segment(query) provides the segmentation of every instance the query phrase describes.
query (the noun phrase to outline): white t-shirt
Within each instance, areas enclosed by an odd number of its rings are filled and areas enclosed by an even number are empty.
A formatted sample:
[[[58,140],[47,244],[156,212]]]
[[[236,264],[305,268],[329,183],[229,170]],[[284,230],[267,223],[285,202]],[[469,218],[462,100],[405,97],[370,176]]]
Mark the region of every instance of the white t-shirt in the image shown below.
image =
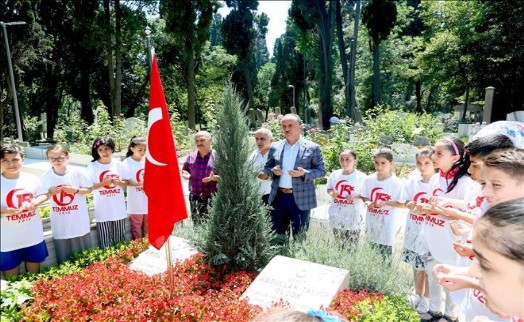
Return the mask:
[[[51,196],[50,200],[50,217],[53,236],[56,239],[65,239],[83,236],[90,232],[90,228],[89,215],[85,196],[81,194],[74,194],[61,191],[61,193]],[[48,191],[50,187],[55,187],[65,185],[73,186],[79,188],[85,188],[91,186],[83,173],[75,169],[68,169],[64,175],[58,175],[52,169],[43,174],[42,179],[42,184],[44,191]]]
[[[366,235],[369,241],[379,244],[393,246],[395,241],[396,236],[400,231],[402,226],[405,221],[405,216],[406,212],[399,208],[389,206],[385,206],[379,209],[375,208],[366,210]],[[397,201],[401,202],[405,200],[402,180],[394,175],[384,180],[377,180],[376,172],[367,177],[364,181],[362,192],[362,196],[367,198],[371,201]]]
[[[254,172],[257,173],[261,172],[264,168],[264,167],[267,162],[269,151],[264,155],[262,155],[258,150],[254,150],[250,157],[254,162]],[[270,180],[266,180],[258,179],[257,177],[257,181],[259,184],[259,190],[262,195],[270,194],[271,190],[271,186],[272,182]]]
[[[1,252],[6,252],[33,246],[42,242],[44,239],[42,222],[37,210],[32,211],[28,211],[18,214],[1,214],[0,245]],[[1,174],[1,208],[20,208],[31,201],[35,198],[47,192],[43,189],[40,180],[34,175],[25,173],[20,173],[19,179],[7,179]]]
[[[346,197],[353,196],[357,196],[361,194],[363,183],[366,177],[364,173],[356,169],[350,174],[346,175],[342,174],[342,169],[333,171],[328,179],[326,188],[336,190],[340,195],[336,198],[332,198],[328,208],[329,221],[330,227],[343,230],[359,230],[364,216],[363,210],[364,208],[364,204],[361,198],[351,199],[346,199]]]
[[[476,219],[483,215],[483,213],[489,209],[489,206],[486,199],[482,196],[482,186],[477,182],[471,179],[470,185],[467,187],[464,199],[467,201],[467,206],[465,212],[475,215]],[[470,258],[463,256],[459,256],[456,266],[465,267],[470,266],[471,262]],[[472,228],[467,236],[455,236],[457,240],[461,239],[463,243],[471,243],[473,236],[473,230]],[[462,223],[465,225],[472,226],[466,223]]]
[[[424,229],[424,236],[428,245],[430,252],[437,262],[451,265],[455,265],[459,256],[454,250],[452,246],[452,242],[459,238],[453,234],[451,228],[450,223],[453,219],[441,215],[427,214]],[[461,177],[452,191],[445,193],[449,184],[453,179],[447,180],[437,172],[430,180],[431,191],[433,196],[442,196],[453,199],[464,200],[467,189],[471,184],[473,180],[468,176]]]
[[[482,291],[472,289],[468,289],[467,295],[464,299],[461,308],[463,310],[464,314],[465,321],[471,321],[477,316],[487,317],[490,321],[507,321],[507,318],[503,318],[492,312],[490,310],[486,305],[486,300],[485,296]]]
[[[429,250],[423,235],[424,222],[426,215],[424,214],[416,214],[410,211],[407,217],[404,238],[404,248],[421,255],[427,254]],[[405,194],[406,200],[414,201],[416,204],[429,203],[431,196],[431,190],[429,182],[427,183],[423,182],[421,178],[414,177],[405,183]]]
[[[148,214],[148,200],[143,188],[143,186],[127,186],[127,214]],[[145,162],[143,161],[139,162],[134,160],[131,156],[122,161],[127,170],[130,175],[130,179],[129,179],[131,183],[143,183]]]
[[[96,222],[114,221],[126,218],[126,208],[124,191],[122,187],[110,184],[92,192],[93,196]],[[96,160],[88,165],[86,175],[89,182],[92,185],[102,182],[105,176],[119,177],[122,180],[129,180],[129,175],[127,170],[120,161],[114,159],[108,164],[102,164]]]

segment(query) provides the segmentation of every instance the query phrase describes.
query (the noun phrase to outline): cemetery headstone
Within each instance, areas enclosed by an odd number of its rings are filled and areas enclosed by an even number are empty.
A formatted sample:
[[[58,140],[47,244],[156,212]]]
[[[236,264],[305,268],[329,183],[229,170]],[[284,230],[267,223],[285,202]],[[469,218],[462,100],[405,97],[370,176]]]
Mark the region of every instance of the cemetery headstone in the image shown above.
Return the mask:
[[[241,299],[247,298],[250,304],[261,306],[263,308],[267,308],[282,300],[288,303],[290,307],[304,312],[310,309],[319,309],[321,306],[328,307],[335,296],[338,292],[348,288],[349,282],[349,271],[337,268],[282,256],[276,256],[270,262],[262,271],[244,293],[241,297]]]
[[[150,276],[165,272],[167,269],[167,263],[165,247],[167,246],[167,241],[159,251],[151,245],[150,247],[131,262],[130,268],[134,270],[140,271]],[[171,257],[173,264],[177,261],[182,261],[189,258],[198,252],[194,247],[189,244],[189,242],[185,239],[173,236],[170,236],[171,250]]]

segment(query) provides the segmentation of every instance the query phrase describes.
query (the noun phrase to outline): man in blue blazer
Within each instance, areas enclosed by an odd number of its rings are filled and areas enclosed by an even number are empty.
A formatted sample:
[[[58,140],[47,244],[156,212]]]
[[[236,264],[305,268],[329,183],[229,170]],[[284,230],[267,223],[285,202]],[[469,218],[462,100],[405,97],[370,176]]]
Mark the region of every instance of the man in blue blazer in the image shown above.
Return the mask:
[[[314,179],[322,176],[326,173],[321,151],[317,144],[301,137],[303,125],[299,116],[295,114],[286,114],[281,120],[282,129],[285,139],[272,144],[264,170],[260,173],[259,178],[272,180],[271,190],[268,203],[272,206],[271,216],[273,228],[277,234],[285,234],[291,223],[293,236],[308,228],[310,211],[317,206]]]

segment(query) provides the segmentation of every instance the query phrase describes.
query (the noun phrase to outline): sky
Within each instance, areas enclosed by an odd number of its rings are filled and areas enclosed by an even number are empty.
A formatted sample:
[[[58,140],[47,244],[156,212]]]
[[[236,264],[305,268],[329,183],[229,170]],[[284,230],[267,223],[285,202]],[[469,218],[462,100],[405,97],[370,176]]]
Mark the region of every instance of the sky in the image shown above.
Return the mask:
[[[288,16],[288,11],[291,5],[291,1],[269,1],[259,1],[258,13],[263,12],[267,14],[270,18],[268,26],[268,32],[266,36],[267,46],[269,52],[272,57],[273,52],[273,48],[276,38],[280,37],[285,32],[286,26],[286,20]],[[228,14],[230,10],[224,3],[224,6],[217,11],[224,17]]]

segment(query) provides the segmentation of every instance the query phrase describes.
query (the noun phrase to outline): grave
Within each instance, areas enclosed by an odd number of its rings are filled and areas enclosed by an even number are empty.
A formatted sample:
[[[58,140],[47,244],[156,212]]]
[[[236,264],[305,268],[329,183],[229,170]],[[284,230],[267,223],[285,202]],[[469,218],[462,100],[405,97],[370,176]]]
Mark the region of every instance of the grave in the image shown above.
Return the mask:
[[[150,276],[165,272],[167,269],[167,263],[165,247],[167,246],[167,241],[159,251],[151,245],[147,250],[143,252],[135,259],[131,263],[130,268],[134,270],[140,271]],[[173,236],[170,236],[171,250],[171,259],[173,264],[178,261],[182,261],[189,258],[198,252],[194,247],[190,245],[188,241],[185,239]]]
[[[250,304],[261,306],[263,308],[270,308],[272,304],[282,300],[288,303],[291,308],[305,312],[311,309],[319,309],[321,306],[328,307],[335,296],[338,292],[348,288],[349,282],[349,271],[342,269],[282,256],[276,256],[268,264],[248,288],[241,297],[241,299],[247,298]]]

